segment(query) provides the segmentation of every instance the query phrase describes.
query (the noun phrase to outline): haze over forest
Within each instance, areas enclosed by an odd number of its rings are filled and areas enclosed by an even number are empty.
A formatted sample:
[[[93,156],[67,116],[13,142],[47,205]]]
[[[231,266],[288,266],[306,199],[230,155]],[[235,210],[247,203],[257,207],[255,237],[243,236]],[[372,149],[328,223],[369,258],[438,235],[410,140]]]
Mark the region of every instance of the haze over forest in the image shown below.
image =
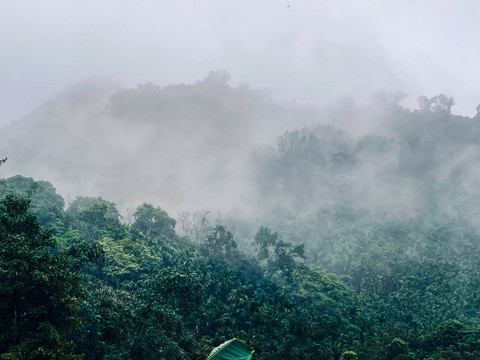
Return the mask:
[[[421,109],[411,110],[398,105],[404,96],[400,93],[392,94],[381,91],[372,95],[369,105],[358,105],[350,98],[321,109],[310,106],[276,104],[267,93],[244,84],[234,87],[229,84],[231,75],[224,70],[216,70],[194,83],[160,87],[150,82],[131,89],[119,89],[118,85],[106,80],[93,80],[80,84],[53,98],[24,118],[2,129],[0,151],[10,159],[2,169],[6,176],[20,174],[51,181],[69,202],[79,195],[101,196],[118,204],[124,214],[147,199],[174,213],[184,210],[237,211],[247,216],[278,206],[305,211],[341,199],[368,206],[382,207],[398,215],[413,217],[424,198],[418,196],[420,187],[429,182],[441,183],[455,176],[461,176],[462,184],[470,193],[477,194],[475,164],[478,160],[475,119],[450,115],[454,100],[444,95],[422,98]],[[459,136],[465,143],[457,144]],[[442,122],[432,122],[438,116]]]
[[[480,359],[480,141],[479,53],[471,40],[480,30],[475,14],[480,13],[480,5],[472,1],[406,1],[396,4],[379,1],[273,1],[228,3],[217,0],[198,2],[147,2],[141,7],[130,2],[86,1],[74,7],[61,1],[51,0],[22,6],[6,2],[0,15],[1,45],[6,51],[0,62],[0,177],[0,359],[142,359],[205,360],[214,347],[235,336],[257,351],[254,359],[416,360]]]
[[[472,14],[478,12],[478,4],[471,2],[408,1],[397,4],[372,1],[366,4],[353,1],[317,2],[248,1],[228,5],[212,0],[202,3],[174,2],[146,3],[142,8],[126,2],[86,2],[75,8],[63,2],[51,0],[43,4],[32,3],[28,12],[14,4],[6,4],[1,15],[2,31],[11,35],[1,40],[4,49],[1,91],[0,123],[11,124],[12,130],[2,129],[4,156],[14,156],[3,170],[10,175],[20,172],[26,175],[51,180],[67,200],[79,195],[101,195],[118,202],[124,212],[148,198],[175,213],[186,208],[218,210],[255,208],[259,196],[253,177],[254,155],[267,150],[263,145],[276,147],[278,139],[285,131],[330,124],[352,138],[350,146],[369,133],[395,137],[379,104],[383,101],[397,102],[403,108],[416,109],[418,97],[445,94],[455,99],[454,113],[475,117],[478,100],[473,80],[478,73],[478,53],[470,46],[468,34],[476,33],[478,26]],[[11,154],[12,144],[21,145],[26,162],[14,160],[21,153]],[[36,138],[26,143],[23,131],[36,132]],[[205,186],[213,178],[216,187]],[[132,182],[143,185],[133,191]],[[217,80],[207,75],[216,70]],[[224,84],[214,89],[209,83]]]
[[[74,4],[58,0],[28,1],[20,5],[4,0],[0,20],[0,29],[4,35],[0,40],[2,55],[0,62],[0,124],[16,120],[51,97],[82,80],[94,77],[114,79],[128,89],[149,82],[162,86],[170,84],[193,83],[213,70],[225,69],[233,74],[234,85],[244,81],[257,88],[270,90],[275,100],[322,106],[345,96],[368,100],[371,95],[380,90],[391,92],[402,91],[410,97],[406,100],[409,107],[414,108],[418,97],[443,93],[456,98],[456,113],[473,116],[478,100],[475,79],[479,77],[479,54],[471,39],[479,30],[477,16],[480,5],[475,1],[415,1],[389,2],[373,0],[366,2],[348,0],[332,1],[293,1],[273,0],[226,3],[220,0],[188,1],[146,1],[140,6],[133,2],[108,0],[100,2],[89,0]]]

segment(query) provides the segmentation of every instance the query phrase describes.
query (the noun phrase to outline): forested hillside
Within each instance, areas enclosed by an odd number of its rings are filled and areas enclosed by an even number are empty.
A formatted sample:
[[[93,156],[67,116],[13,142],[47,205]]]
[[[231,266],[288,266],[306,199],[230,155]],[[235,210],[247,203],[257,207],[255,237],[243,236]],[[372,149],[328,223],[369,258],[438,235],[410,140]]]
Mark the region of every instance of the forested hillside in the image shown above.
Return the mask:
[[[273,103],[265,92],[251,89],[247,85],[229,86],[230,75],[224,71],[216,71],[194,84],[183,84],[160,87],[148,82],[133,89],[119,89],[105,81],[94,80],[72,88],[57,96],[22,119],[4,127],[0,134],[0,152],[10,159],[4,166],[4,175],[21,175],[52,180],[64,196],[74,199],[76,195],[101,195],[121,205],[122,211],[134,207],[143,201],[155,201],[174,211],[196,208],[232,209],[251,194],[249,154],[256,144],[275,140],[280,130],[297,121],[304,123],[314,120],[313,109],[289,108]]]
[[[123,224],[114,204],[101,198],[78,197],[63,211],[64,202],[49,183],[17,176],[1,181],[3,196],[0,209],[1,259],[1,354],[4,359],[82,358],[91,359],[204,359],[213,347],[231,337],[240,338],[255,350],[257,359],[458,359],[478,359],[480,338],[478,323],[478,234],[464,224],[445,224],[439,229],[416,223],[370,223],[348,211],[337,212],[337,237],[317,253],[302,245],[294,245],[269,228],[261,226],[251,239],[252,256],[241,252],[234,234],[224,225],[213,225],[198,242],[175,232],[176,221],[160,208],[148,203],[141,204],[133,213],[133,223]]]
[[[420,98],[418,110],[400,107],[401,96],[378,93],[369,105],[342,104],[323,110],[304,106],[275,104],[265,93],[244,86],[230,87],[228,73],[219,71],[192,85],[157,86],[150,84],[116,91],[110,84],[95,92],[81,88],[56,99],[0,132],[0,165],[0,357],[6,359],[204,359],[215,346],[236,336],[255,350],[254,359],[480,359],[480,191],[478,185],[480,118],[452,115],[453,99],[444,95]]]

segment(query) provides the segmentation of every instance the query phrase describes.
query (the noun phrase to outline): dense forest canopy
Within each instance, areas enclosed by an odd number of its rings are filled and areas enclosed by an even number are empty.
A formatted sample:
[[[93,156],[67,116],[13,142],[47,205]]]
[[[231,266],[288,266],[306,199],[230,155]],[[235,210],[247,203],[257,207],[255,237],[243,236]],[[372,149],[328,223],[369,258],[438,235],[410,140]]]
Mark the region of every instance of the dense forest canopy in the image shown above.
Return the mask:
[[[377,93],[368,106],[347,101],[326,109],[274,103],[266,93],[245,86],[231,87],[227,71],[216,71],[194,84],[161,87],[148,83],[129,90],[91,83],[66,92],[0,132],[0,162],[0,345],[1,359],[205,359],[212,348],[235,336],[253,348],[257,359],[480,359],[480,192],[478,185],[480,118],[453,115],[454,100],[444,94],[419,98],[419,110],[400,107],[401,94]]]

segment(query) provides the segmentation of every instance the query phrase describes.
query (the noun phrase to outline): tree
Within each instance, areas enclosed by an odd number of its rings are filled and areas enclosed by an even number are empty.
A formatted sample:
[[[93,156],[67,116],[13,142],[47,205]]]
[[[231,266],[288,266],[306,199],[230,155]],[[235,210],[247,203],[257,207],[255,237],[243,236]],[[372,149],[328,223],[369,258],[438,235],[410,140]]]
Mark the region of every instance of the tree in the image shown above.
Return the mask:
[[[43,231],[35,216],[28,211],[30,201],[8,194],[0,204],[0,285],[0,346],[0,356],[5,359],[74,359],[78,357],[74,353],[73,347],[68,339],[71,332],[80,322],[77,312],[78,300],[83,294],[80,284],[81,278],[75,268],[76,260],[65,252],[55,251],[55,243],[50,231]]]
[[[92,241],[97,241],[104,236],[109,236],[118,239],[124,237],[126,232],[126,227],[120,223],[120,215],[115,204],[100,197],[85,197],[79,196],[70,204],[65,214],[65,222],[67,227],[78,230],[86,235],[87,240]]]
[[[268,227],[261,226],[261,227],[255,236],[254,241],[255,244],[258,245],[258,252],[257,256],[259,260],[264,260],[269,258],[271,254],[271,249],[277,242],[278,236],[278,232],[272,232]]]
[[[182,211],[179,215],[179,221],[181,225],[183,232],[193,241],[198,243],[202,240],[205,235],[206,230],[208,226],[208,221],[207,217],[209,213],[207,210],[203,210],[199,211]]]
[[[451,111],[451,107],[456,104],[455,103],[454,99],[443,94],[439,94],[437,98],[437,103],[435,104],[434,111],[447,111],[449,114]]]
[[[357,354],[353,351],[346,351],[341,355],[340,360],[358,360],[358,358]]]
[[[217,86],[228,86],[228,84],[231,80],[231,74],[225,70],[217,70],[215,71],[211,71],[205,79],[198,83]]]
[[[92,197],[78,196],[75,200],[70,203],[66,212],[66,216],[72,219],[76,219],[81,218],[85,221],[89,221],[96,224],[103,222],[107,219],[120,220],[120,215],[115,204],[100,197]]]
[[[145,274],[140,281],[136,282],[134,291],[118,289],[103,285],[96,285],[90,293],[89,301],[84,303],[82,307],[83,322],[78,335],[80,348],[84,351],[86,360],[101,359],[143,359],[161,360],[168,359],[177,360],[184,359],[183,354],[191,348],[191,337],[177,311],[188,312],[197,305],[200,295],[201,287],[196,278],[196,274],[186,267],[171,267],[162,269],[154,276]]]
[[[46,228],[51,228],[58,232],[64,229],[64,208],[65,204],[64,199],[60,195],[56,193],[56,190],[50,182],[44,181],[36,181],[32,178],[17,175],[9,178],[0,180],[0,198],[4,198],[8,194],[12,194],[24,198],[30,198],[30,203],[29,210],[36,215],[40,225]]]
[[[277,141],[278,152],[283,156],[286,161],[292,163],[302,162],[307,162],[313,165],[323,165],[325,161],[321,145],[317,136],[307,129],[303,129],[299,132],[298,130],[285,132]]]
[[[435,112],[444,111],[448,113],[452,112],[451,111],[451,107],[456,104],[455,103],[454,99],[443,94],[429,98],[425,96],[422,96],[418,98],[419,107],[421,111],[430,111]]]
[[[176,223],[175,219],[169,217],[166,211],[149,203],[143,203],[142,205],[138,206],[133,215],[134,217],[134,223],[132,224],[132,228],[139,231],[145,235],[153,237],[160,236],[164,236],[168,238],[175,236],[175,227]]]
[[[224,225],[218,225],[213,228],[205,241],[204,245],[204,249],[207,255],[219,258],[219,259],[226,260],[231,259],[237,251],[237,245],[233,237],[233,235]]]
[[[412,360],[415,358],[414,354],[410,351],[407,343],[403,340],[399,338],[396,338],[388,345],[386,353],[386,360]]]
[[[262,226],[255,236],[254,241],[259,247],[257,256],[259,260],[266,262],[266,269],[271,275],[278,271],[289,277],[297,265],[297,261],[301,259],[305,259],[305,254],[304,243],[296,246],[282,240],[278,240],[278,234],[275,232],[272,233],[270,229]]]

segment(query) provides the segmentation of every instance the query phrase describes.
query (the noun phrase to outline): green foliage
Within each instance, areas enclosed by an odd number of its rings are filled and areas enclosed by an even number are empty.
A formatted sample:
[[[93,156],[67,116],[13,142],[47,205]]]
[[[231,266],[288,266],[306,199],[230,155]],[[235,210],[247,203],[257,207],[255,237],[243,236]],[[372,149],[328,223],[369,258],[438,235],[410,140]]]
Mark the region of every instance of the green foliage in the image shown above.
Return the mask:
[[[358,360],[358,358],[357,354],[353,351],[347,351],[343,352],[340,358],[340,360]]]
[[[222,215],[208,234],[207,211],[182,214],[179,219],[185,238],[175,235],[175,220],[159,207],[145,202],[135,210],[131,226],[123,224],[114,204],[100,198],[79,197],[71,203],[63,218],[63,206],[52,188],[21,177],[2,180],[0,184],[33,199],[40,193],[38,217],[46,216],[41,225],[56,226],[53,243],[35,254],[69,257],[71,272],[83,272],[86,298],[80,301],[82,324],[70,338],[47,316],[25,340],[8,350],[3,357],[25,356],[34,344],[44,343],[50,350],[55,341],[59,350],[72,339],[86,359],[201,359],[214,345],[236,336],[255,348],[258,359],[429,359],[478,359],[480,306],[477,293],[480,286],[480,223],[478,219],[480,193],[475,186],[480,128],[476,120],[451,115],[452,100],[447,97],[426,98],[421,111],[406,111],[393,98],[381,95],[379,113],[362,113],[360,118],[373,118],[386,129],[381,133],[355,138],[328,125],[289,131],[279,138],[277,145],[256,150],[252,157],[256,190],[250,219]],[[162,118],[162,132],[166,125],[182,132],[176,120],[189,114],[210,114],[204,122],[196,121],[185,128],[194,133],[206,126],[219,131],[213,151],[224,154],[239,146],[239,128],[243,126],[223,108],[201,102],[207,99],[222,99],[222,104],[228,103],[236,90],[228,86],[228,74],[219,72],[193,86],[162,88],[149,84],[120,92],[112,99],[110,112],[143,108],[136,125],[144,126],[156,136],[155,124]],[[180,93],[191,95],[188,106],[180,113],[171,106],[182,102]],[[200,167],[214,189],[219,177]],[[120,120],[127,126],[135,111]],[[160,186],[154,190],[170,192],[171,188]],[[160,151],[150,151],[151,163]],[[125,169],[119,180],[130,176]],[[49,203],[55,204],[55,212],[48,208]]]
[[[237,255],[237,244],[233,238],[233,234],[223,225],[218,225],[211,229],[211,230],[202,246],[204,253],[211,257],[218,258],[224,260],[234,260],[234,256]]]
[[[32,178],[23,177],[20,174],[9,178],[0,180],[0,198],[4,198],[6,195],[11,194],[21,197],[30,199],[30,211],[37,216],[39,223],[45,228],[51,228],[57,232],[63,230],[64,214],[64,209],[65,203],[62,197],[56,193],[55,189],[49,182],[43,181],[36,181]]]
[[[254,238],[254,242],[258,247],[258,252],[257,256],[259,260],[264,260],[268,259],[271,255],[271,248],[277,243],[278,233],[272,233],[270,229],[262,226],[257,233]]]
[[[105,235],[98,243],[104,253],[102,258],[103,262],[101,265],[104,275],[108,278],[110,282],[118,286],[120,282],[137,278],[140,273],[150,268],[152,262],[157,262],[159,266],[162,262],[153,254],[151,249],[144,243],[139,241],[134,241],[129,238],[113,239]]]
[[[415,358],[414,354],[410,351],[407,343],[403,340],[399,338],[396,338],[388,345],[386,353],[386,360],[414,360]]]
[[[115,204],[98,197],[91,197],[77,196],[77,198],[69,204],[66,215],[75,219],[77,218],[81,218],[87,222],[100,223],[104,222],[108,219],[119,220],[120,216]]]
[[[163,236],[169,238],[173,237],[175,234],[175,227],[176,223],[175,219],[169,217],[167,213],[159,207],[154,207],[152,204],[144,203],[138,207],[133,214],[134,218],[134,223],[132,224],[132,228],[139,231],[147,236],[154,237]]]
[[[254,237],[254,242],[258,247],[258,251],[257,258],[265,264],[265,268],[270,277],[276,274],[280,274],[285,276],[290,277],[292,272],[297,266],[299,260],[305,259],[305,253],[304,244],[294,246],[290,243],[278,240],[278,234],[272,231],[268,228],[262,226]]]
[[[86,359],[94,359],[99,357],[113,359],[182,359],[186,350],[192,351],[191,337],[184,325],[178,311],[188,312],[196,303],[198,298],[199,286],[194,273],[185,268],[168,268],[161,270],[156,276],[146,276],[135,285],[135,290],[116,290],[111,287],[97,283],[93,284],[88,300],[82,304],[81,311],[83,322],[78,334],[79,338],[79,348],[85,353]]]
[[[8,194],[0,204],[0,284],[0,353],[2,358],[9,359],[75,359],[74,349],[69,340],[70,333],[80,322],[77,312],[78,300],[83,294],[80,284],[81,276],[74,269],[75,259],[66,253],[55,251],[55,242],[49,231],[43,231],[35,216],[27,210],[31,202]]]
[[[11,249],[12,262],[2,260],[7,268],[28,268],[27,263],[34,263],[37,270],[17,273],[34,275],[8,278],[3,299],[21,299],[22,308],[31,308],[29,316],[10,310],[11,316],[2,320],[6,324],[19,324],[15,330],[3,331],[2,336],[11,346],[2,350],[6,359],[29,358],[75,358],[73,343],[86,359],[195,359],[210,351],[212,346],[236,335],[254,348],[259,359],[383,358],[387,360],[456,358],[473,359],[478,356],[479,332],[477,328],[455,321],[445,321],[460,315],[459,319],[478,316],[474,295],[479,281],[462,273],[478,274],[478,252],[474,228],[469,231],[461,221],[447,225],[428,222],[376,221],[372,214],[349,204],[321,210],[316,215],[276,212],[276,220],[282,222],[281,232],[296,243],[283,241],[281,233],[262,225],[250,241],[256,247],[257,258],[249,258],[239,250],[233,233],[221,224],[213,228],[201,244],[175,236],[173,221],[164,210],[145,203],[137,209],[135,221],[131,227],[121,224],[115,205],[100,198],[77,198],[67,211],[66,223],[70,229],[52,236],[42,231],[34,216],[27,212],[28,203],[8,196],[3,205],[3,239],[23,239],[11,244],[31,244],[24,248]],[[21,294],[29,289],[36,294],[47,288],[49,294],[68,290],[68,295],[51,299],[44,297],[40,305]],[[298,242],[315,233],[325,241],[321,248],[307,248]],[[86,297],[81,298],[79,270],[83,272]],[[62,313],[61,320],[70,311],[67,322],[58,320],[55,313]],[[37,259],[46,259],[49,269],[42,267]],[[248,238],[249,231],[242,228],[241,240]],[[26,334],[16,343],[10,342],[20,333]],[[329,273],[321,268],[333,269],[343,277]],[[44,304],[50,301],[56,305],[54,311]],[[451,258],[452,250],[458,255],[456,260]],[[469,301],[457,302],[458,296]]]
[[[127,231],[125,226],[120,223],[120,215],[115,204],[99,197],[83,197],[79,196],[71,203],[65,213],[65,223],[68,228],[77,230],[83,233],[88,241],[97,241],[104,236],[110,236],[116,239],[125,236]]]
[[[480,357],[480,327],[468,325],[456,320],[449,320],[440,324],[423,336],[421,337],[419,354],[426,359],[476,359]]]

